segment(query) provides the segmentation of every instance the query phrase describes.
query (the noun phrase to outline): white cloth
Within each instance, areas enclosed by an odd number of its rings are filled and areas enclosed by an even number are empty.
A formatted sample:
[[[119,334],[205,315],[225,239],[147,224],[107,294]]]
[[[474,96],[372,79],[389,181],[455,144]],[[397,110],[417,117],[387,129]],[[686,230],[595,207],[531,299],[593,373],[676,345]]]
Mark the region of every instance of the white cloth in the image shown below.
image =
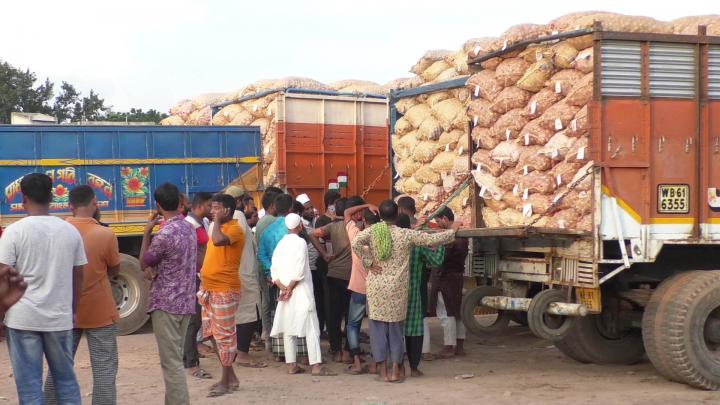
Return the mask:
[[[72,301],[73,297],[73,267],[85,265],[87,261],[81,236],[74,226],[57,217],[51,216],[29,216],[14,223],[7,228],[0,239],[0,263],[15,267],[28,285],[26,292],[20,300],[6,312],[4,324],[10,328],[30,331],[49,332],[71,330],[73,326]]]
[[[288,214],[285,218],[285,223],[286,227],[290,230],[297,228],[302,222],[302,218],[298,215],[294,213],[290,213],[292,214]]]
[[[423,318],[423,337],[422,352],[423,354],[430,353],[431,353],[431,337],[429,325],[428,318]]]
[[[308,355],[308,361],[310,365],[321,364],[322,362],[320,344],[319,336],[316,336],[311,334],[311,335],[306,336],[306,343]],[[297,336],[283,335],[284,354],[286,363],[295,363],[297,358]]]
[[[444,346],[456,346],[458,339],[466,339],[466,330],[462,321],[458,321],[455,317],[448,317],[441,291],[438,294],[438,299],[436,313],[442,325],[444,337]]]
[[[296,201],[304,205],[305,204],[311,201],[307,194],[299,194],[301,195],[297,196]]]
[[[260,219],[266,215],[266,212],[264,208],[263,208],[259,211],[258,212],[258,219]]]
[[[256,247],[254,238],[246,236],[244,239],[243,251],[239,269],[239,275],[241,282],[241,290],[240,301],[236,313],[235,320],[236,324],[243,324],[258,321],[256,308],[260,307],[260,289],[258,277],[258,263],[256,257]],[[242,211],[235,211],[233,218],[237,220],[245,235],[251,235],[252,232]]]
[[[194,230],[195,228],[196,230],[202,226],[205,229],[206,233],[209,233],[210,222],[207,218],[203,218],[201,223],[199,222],[194,218],[190,215],[187,215],[185,218],[186,221],[192,225],[193,225]]]
[[[305,241],[296,234],[288,234],[279,242],[272,257],[271,276],[273,281],[278,281],[287,286],[293,281],[298,281],[289,300],[285,301],[278,301],[270,337],[276,337],[283,335],[303,337],[311,334],[319,336],[320,332],[317,317],[313,292],[312,276],[309,266],[307,246]]]

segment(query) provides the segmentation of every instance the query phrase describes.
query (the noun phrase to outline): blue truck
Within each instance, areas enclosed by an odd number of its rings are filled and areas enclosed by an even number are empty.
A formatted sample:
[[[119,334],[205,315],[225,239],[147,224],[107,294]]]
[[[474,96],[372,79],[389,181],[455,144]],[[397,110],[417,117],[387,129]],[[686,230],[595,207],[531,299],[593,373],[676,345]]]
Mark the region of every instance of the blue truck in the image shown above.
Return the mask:
[[[3,228],[25,216],[19,182],[27,173],[40,172],[48,174],[53,180],[51,213],[61,216],[69,216],[68,203],[69,190],[77,184],[86,184],[94,189],[101,212],[101,221],[109,225],[118,237],[121,255],[120,273],[111,283],[120,318],[118,329],[120,334],[129,334],[142,327],[147,320],[148,283],[143,277],[138,260],[143,225],[154,207],[153,190],[157,185],[167,182],[175,184],[188,196],[200,191],[215,192],[222,190],[234,179],[241,178],[262,179],[262,175],[246,176],[259,170],[261,159],[261,140],[259,127],[217,126],[196,127],[180,126],[0,126],[0,183],[3,193],[0,203],[0,224]],[[262,184],[251,184],[253,190],[260,189]]]

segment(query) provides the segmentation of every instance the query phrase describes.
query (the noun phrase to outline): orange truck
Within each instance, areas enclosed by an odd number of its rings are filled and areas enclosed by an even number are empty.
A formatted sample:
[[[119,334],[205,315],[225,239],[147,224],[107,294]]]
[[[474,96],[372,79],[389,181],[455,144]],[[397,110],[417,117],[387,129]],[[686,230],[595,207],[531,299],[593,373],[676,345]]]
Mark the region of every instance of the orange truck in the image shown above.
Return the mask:
[[[647,356],[663,377],[704,389],[720,389],[720,263],[720,59],[720,37],[707,36],[704,27],[699,27],[697,35],[676,35],[609,32],[597,24],[592,28],[514,44],[507,49],[468,61],[477,70],[482,61],[541,42],[555,41],[575,36],[592,35],[594,46],[594,87],[590,109],[590,153],[595,164],[589,174],[592,178],[593,228],[588,232],[530,226],[482,228],[481,199],[474,181],[474,227],[460,232],[473,240],[469,267],[479,286],[466,294],[463,305],[463,320],[470,330],[481,335],[493,335],[503,330],[512,319],[527,324],[536,335],[553,341],[564,354],[583,363],[632,364]]]

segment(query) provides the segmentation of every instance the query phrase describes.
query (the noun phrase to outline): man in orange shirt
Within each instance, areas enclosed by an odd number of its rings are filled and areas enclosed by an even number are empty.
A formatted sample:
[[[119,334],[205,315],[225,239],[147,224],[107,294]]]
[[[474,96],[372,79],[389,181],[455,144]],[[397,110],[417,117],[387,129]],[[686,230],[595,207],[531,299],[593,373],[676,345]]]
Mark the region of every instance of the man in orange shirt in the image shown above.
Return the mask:
[[[80,185],[72,189],[69,194],[69,203],[73,216],[66,219],[80,232],[88,262],[83,269],[83,280],[81,293],[78,303],[75,323],[73,332],[74,338],[73,355],[77,351],[82,335],[86,334],[93,377],[92,404],[116,404],[116,376],[118,368],[117,335],[116,323],[119,318],[110,284],[110,278],[118,274],[120,262],[117,238],[109,228],[101,226],[93,217],[98,209],[94,191],[88,185]],[[49,372],[45,388],[45,403],[50,404],[57,403],[52,376]]]
[[[237,350],[237,340],[235,318],[240,299],[241,284],[238,271],[242,256],[245,235],[239,223],[232,218],[236,205],[235,199],[226,193],[213,196],[211,211],[213,221],[201,273],[201,287],[198,296],[202,308],[203,338],[212,338],[222,367],[222,376],[220,381],[211,387],[209,397],[222,396],[238,388],[239,384],[232,365],[235,359]]]

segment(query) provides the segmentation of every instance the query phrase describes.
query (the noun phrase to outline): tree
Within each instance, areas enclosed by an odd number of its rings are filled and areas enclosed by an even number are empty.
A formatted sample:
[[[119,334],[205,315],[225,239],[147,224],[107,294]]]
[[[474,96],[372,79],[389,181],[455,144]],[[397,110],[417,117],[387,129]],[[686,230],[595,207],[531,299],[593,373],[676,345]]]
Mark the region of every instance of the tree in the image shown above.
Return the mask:
[[[40,86],[35,87],[36,75],[28,70],[23,71],[12,66],[6,62],[0,62],[0,123],[9,123],[11,112],[17,111],[24,112],[30,112],[51,113],[52,109],[48,103],[53,94],[53,83],[46,79]]]
[[[168,116],[167,114],[158,112],[157,110],[151,109],[145,112],[141,109],[131,108],[129,112],[120,112],[108,111],[105,120],[119,122],[153,122],[157,123]]]
[[[104,106],[104,99],[100,98],[91,88],[89,96],[82,98],[82,101],[75,102],[72,120],[75,121],[95,121],[104,120],[109,108]]]
[[[78,102],[80,94],[72,85],[64,81],[63,80],[60,93],[55,99],[53,107],[53,114],[57,119],[58,123],[62,123],[72,118],[73,109],[76,103]]]

